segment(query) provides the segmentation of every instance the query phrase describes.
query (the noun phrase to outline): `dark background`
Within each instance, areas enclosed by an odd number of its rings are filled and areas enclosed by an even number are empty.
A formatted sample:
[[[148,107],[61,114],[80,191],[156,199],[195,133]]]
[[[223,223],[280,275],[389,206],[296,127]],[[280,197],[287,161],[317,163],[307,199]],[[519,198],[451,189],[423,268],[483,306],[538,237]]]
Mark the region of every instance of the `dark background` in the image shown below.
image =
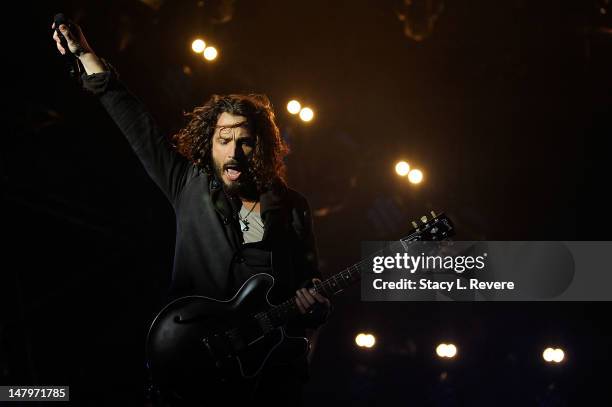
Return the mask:
[[[610,240],[609,187],[612,26],[608,1],[437,1],[413,0],[412,6],[400,1],[122,1],[15,2],[4,37],[6,118],[1,151],[2,228],[0,350],[0,384],[69,384],[75,405],[117,405],[118,400],[143,400],[144,340],[148,323],[162,304],[171,273],[174,238],[173,210],[147,175],[117,128],[94,98],[83,92],[64,70],[49,29],[55,12],[66,12],[81,25],[94,50],[117,68],[123,80],[147,105],[169,135],[185,124],[181,113],[204,103],[212,93],[260,92],[268,95],[276,107],[279,126],[293,151],[287,160],[290,184],[309,198],[315,217],[322,272],[328,276],[359,260],[361,240],[394,240],[407,234],[411,221],[432,210],[445,211],[455,222],[460,240]],[[571,405],[591,400],[604,405],[610,357],[609,303],[361,303],[358,286],[335,299],[336,311],[317,341],[306,401],[325,405],[332,400],[357,405]],[[425,182],[416,188],[394,174],[393,165],[401,158],[424,170]],[[315,108],[315,120],[307,126],[286,112],[285,103],[294,97]],[[218,60],[209,64],[190,50],[191,41],[201,35],[221,51]],[[564,347],[568,359],[560,366],[545,365],[540,354],[548,344]],[[435,358],[434,347],[443,340],[456,342],[460,356],[448,364]],[[377,347],[367,353],[353,345],[356,333],[366,330],[377,334]],[[432,31],[423,22],[437,13]]]

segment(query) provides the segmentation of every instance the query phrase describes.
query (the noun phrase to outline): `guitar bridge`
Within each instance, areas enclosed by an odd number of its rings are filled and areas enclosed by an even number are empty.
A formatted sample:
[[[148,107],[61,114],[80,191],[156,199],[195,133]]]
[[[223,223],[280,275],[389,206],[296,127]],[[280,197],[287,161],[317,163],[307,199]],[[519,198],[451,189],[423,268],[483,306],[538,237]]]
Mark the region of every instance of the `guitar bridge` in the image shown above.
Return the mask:
[[[233,329],[231,330],[226,332],[226,335],[229,342],[234,352],[238,352],[245,348],[247,346],[248,346],[245,342],[243,337],[238,329]]]
[[[264,334],[265,334],[273,330],[274,328],[273,324],[267,313],[262,312],[255,315],[255,318]]]
[[[217,363],[217,365],[224,359],[233,357],[234,353],[233,344],[229,343],[228,339],[230,339],[225,335],[215,334],[211,336],[203,338],[202,342],[205,346],[209,352],[211,356]]]

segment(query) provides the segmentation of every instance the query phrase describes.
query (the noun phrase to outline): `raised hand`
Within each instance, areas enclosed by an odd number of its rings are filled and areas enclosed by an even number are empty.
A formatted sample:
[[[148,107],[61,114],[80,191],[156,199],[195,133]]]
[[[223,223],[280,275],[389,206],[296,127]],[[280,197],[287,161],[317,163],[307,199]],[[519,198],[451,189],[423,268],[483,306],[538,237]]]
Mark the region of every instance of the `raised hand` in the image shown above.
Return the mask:
[[[54,23],[50,26],[53,30],[53,39],[56,43],[57,49],[62,55],[66,55],[68,51],[78,57],[88,75],[106,71],[107,69],[102,61],[96,55],[86,39],[79,25],[74,23],[64,24],[60,24],[58,28],[61,34],[58,33]],[[61,37],[62,35],[65,39],[65,43]]]
[[[60,33],[66,39],[66,43],[70,52],[78,57],[79,57],[87,53],[93,53],[93,51],[82,32],[81,28],[76,23],[70,23],[68,27],[66,24],[60,24],[59,29]],[[55,28],[55,21],[51,27],[53,30],[53,38],[59,51],[63,55],[65,55],[67,51],[62,43],[60,36]]]

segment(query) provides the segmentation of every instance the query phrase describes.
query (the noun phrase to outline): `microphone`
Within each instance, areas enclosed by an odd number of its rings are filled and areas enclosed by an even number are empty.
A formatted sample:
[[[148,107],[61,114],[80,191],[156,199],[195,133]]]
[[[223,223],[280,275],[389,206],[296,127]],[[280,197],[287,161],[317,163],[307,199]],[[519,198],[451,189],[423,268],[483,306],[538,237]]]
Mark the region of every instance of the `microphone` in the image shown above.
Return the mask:
[[[80,70],[78,58],[70,51],[67,41],[59,29],[59,25],[63,24],[67,26],[70,31],[73,26],[70,20],[62,13],[57,13],[54,17],[55,29],[60,40],[62,47],[66,50],[65,54],[61,56],[64,61],[64,64],[69,73],[70,76],[74,78],[78,78],[79,72]]]

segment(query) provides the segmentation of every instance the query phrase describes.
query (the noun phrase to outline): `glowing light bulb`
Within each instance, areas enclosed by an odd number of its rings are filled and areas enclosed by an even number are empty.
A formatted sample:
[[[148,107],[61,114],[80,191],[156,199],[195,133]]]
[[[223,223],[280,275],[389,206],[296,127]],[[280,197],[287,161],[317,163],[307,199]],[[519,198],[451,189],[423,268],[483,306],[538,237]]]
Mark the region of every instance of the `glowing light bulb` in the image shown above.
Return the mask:
[[[205,48],[203,52],[204,58],[209,61],[215,60],[217,58],[218,54],[218,53],[217,49],[211,46],[209,46]]]
[[[417,169],[411,169],[408,174],[408,181],[414,184],[418,184],[421,183],[423,179],[423,172]]]
[[[192,50],[196,53],[201,53],[205,50],[206,46],[206,44],[203,40],[199,39],[197,39],[192,42]]]
[[[309,122],[313,119],[314,115],[314,113],[312,109],[308,107],[305,107],[300,110],[299,115],[300,119],[305,122]]]
[[[288,110],[290,114],[296,114],[300,112],[301,108],[301,104],[296,100],[291,100],[287,105],[287,110]]]
[[[400,176],[405,176],[409,174],[410,168],[409,164],[405,161],[400,161],[396,163],[395,168],[396,173]]]

